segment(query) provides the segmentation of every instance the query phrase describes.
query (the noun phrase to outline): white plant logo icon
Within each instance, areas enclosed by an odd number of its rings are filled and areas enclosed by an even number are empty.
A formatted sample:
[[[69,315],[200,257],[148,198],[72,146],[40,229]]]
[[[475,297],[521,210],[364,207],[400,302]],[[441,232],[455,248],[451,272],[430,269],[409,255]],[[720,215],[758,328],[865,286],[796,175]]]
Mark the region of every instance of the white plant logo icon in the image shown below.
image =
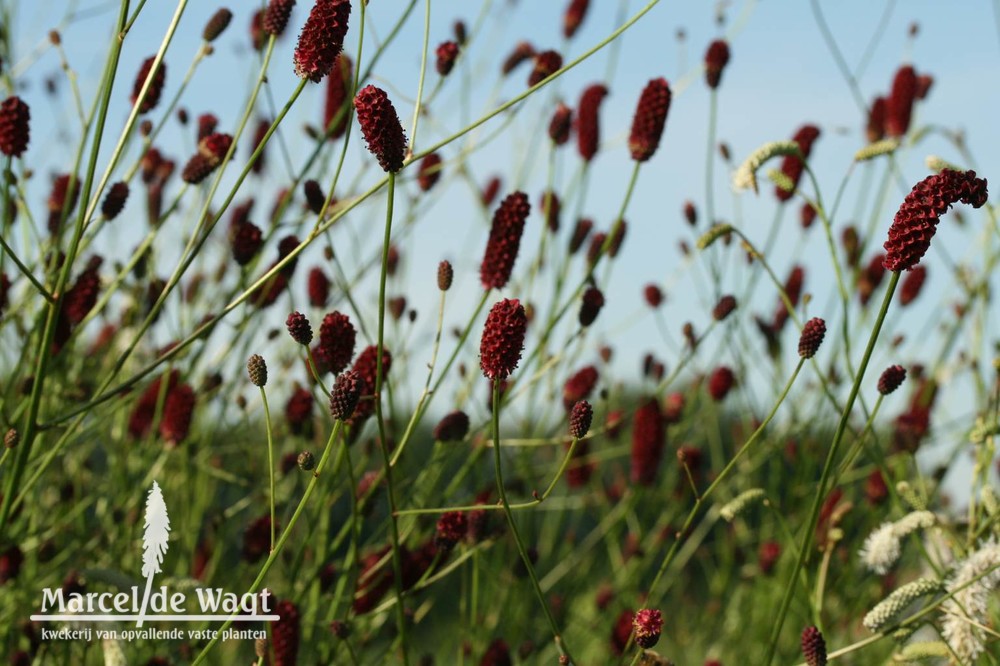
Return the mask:
[[[142,574],[147,580],[137,623],[137,627],[142,627],[151,591],[154,575],[161,572],[163,557],[168,548],[170,526],[168,514],[161,490],[155,480],[147,496],[145,511],[143,542],[143,559]]]

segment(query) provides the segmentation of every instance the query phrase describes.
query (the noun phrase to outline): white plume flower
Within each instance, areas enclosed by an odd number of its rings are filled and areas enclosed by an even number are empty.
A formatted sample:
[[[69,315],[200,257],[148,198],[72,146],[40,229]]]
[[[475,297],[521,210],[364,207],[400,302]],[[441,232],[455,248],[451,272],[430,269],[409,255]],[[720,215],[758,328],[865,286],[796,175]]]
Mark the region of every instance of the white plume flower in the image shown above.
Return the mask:
[[[988,605],[992,593],[1000,583],[1000,546],[995,537],[984,543],[959,564],[956,571],[948,581],[947,590],[954,595],[941,606],[945,616],[942,625],[942,635],[956,655],[965,663],[973,663],[985,650],[986,631],[980,627],[989,624]]]

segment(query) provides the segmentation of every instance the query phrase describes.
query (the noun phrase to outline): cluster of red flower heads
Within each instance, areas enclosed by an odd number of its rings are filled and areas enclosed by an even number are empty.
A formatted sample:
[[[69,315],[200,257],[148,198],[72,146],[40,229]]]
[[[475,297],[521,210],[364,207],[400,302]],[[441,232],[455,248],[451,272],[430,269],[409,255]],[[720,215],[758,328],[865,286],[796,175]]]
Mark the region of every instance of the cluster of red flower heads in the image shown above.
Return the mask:
[[[180,382],[180,374],[176,369],[155,379],[142,394],[133,408],[128,425],[128,429],[131,436],[138,439],[147,436],[156,426],[164,442],[175,446],[186,438],[190,430],[196,398],[195,390],[188,384]],[[157,413],[161,414],[159,424],[153,423]]]

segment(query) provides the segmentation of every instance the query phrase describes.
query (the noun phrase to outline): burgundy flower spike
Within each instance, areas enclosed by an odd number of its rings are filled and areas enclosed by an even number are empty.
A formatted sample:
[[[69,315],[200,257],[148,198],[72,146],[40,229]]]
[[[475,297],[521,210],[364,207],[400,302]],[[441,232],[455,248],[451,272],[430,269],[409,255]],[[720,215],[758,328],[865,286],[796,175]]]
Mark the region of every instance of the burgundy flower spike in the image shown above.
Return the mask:
[[[294,54],[293,60],[296,74],[317,83],[331,72],[337,57],[343,49],[343,42],[347,32],[351,6],[349,0],[317,0],[301,32]]]
[[[402,168],[406,150],[406,138],[395,109],[384,90],[369,85],[359,91],[355,99],[358,121],[370,151],[377,159],[384,172],[397,172]]]

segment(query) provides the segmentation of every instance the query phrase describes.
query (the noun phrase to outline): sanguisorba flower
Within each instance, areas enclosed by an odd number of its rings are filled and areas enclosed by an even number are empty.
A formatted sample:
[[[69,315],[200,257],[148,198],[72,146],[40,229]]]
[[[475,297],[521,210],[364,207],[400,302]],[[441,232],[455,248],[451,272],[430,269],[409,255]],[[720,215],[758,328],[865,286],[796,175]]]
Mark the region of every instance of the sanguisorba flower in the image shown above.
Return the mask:
[[[360,398],[363,381],[355,371],[351,370],[339,375],[330,396],[329,405],[331,415],[334,419],[345,421],[353,416]]]
[[[813,144],[820,135],[820,130],[814,125],[809,124],[802,126],[791,139],[799,146],[802,158],[795,155],[788,155],[784,156],[781,167],[781,172],[797,187],[804,168],[804,160],[808,159]],[[792,198],[795,187],[791,191],[775,186],[775,196],[782,203]]]
[[[560,69],[563,63],[563,58],[557,51],[551,50],[547,50],[534,55],[534,66],[528,78],[528,86],[531,87],[536,85]]]
[[[563,36],[568,39],[573,37],[579,28],[585,18],[590,4],[590,0],[570,0],[563,17]]]
[[[20,157],[26,149],[30,139],[30,109],[18,96],[10,96],[0,104],[0,152],[11,157]]]
[[[550,121],[548,131],[550,138],[556,146],[560,146],[564,144],[568,141],[572,124],[572,110],[560,101]]]
[[[825,336],[826,330],[826,325],[824,319],[816,317],[809,320],[804,326],[799,340],[798,351],[799,355],[804,359],[810,359],[816,354]]]
[[[509,281],[519,249],[525,223],[531,208],[528,196],[522,192],[514,192],[506,197],[494,213],[491,229],[480,271],[481,282],[485,289],[502,289]]]
[[[866,137],[869,143],[874,143],[883,139],[886,133],[886,98],[879,96],[874,99],[868,113],[866,128]]]
[[[804,657],[808,666],[826,666],[827,662],[827,653],[825,641],[820,631],[814,626],[810,626],[803,630],[801,637],[801,645]]]
[[[318,83],[324,77],[331,73],[336,59],[343,49],[343,42],[347,32],[351,8],[350,0],[316,0],[308,18],[300,34],[293,58],[295,71],[298,76]]]
[[[893,82],[891,91],[886,103],[885,130],[889,137],[903,137],[909,129],[913,106],[917,92],[917,76],[913,66],[906,65],[897,70]]]
[[[633,423],[631,450],[631,481],[648,487],[655,482],[665,446],[666,424],[661,411],[659,401],[652,397],[643,402],[635,412]]]
[[[328,131],[331,139],[340,138],[346,131],[352,82],[353,63],[348,55],[341,53],[336,59],[333,71],[327,80],[327,85],[324,103],[324,129]]]
[[[436,49],[436,69],[439,75],[443,77],[448,75],[453,68],[459,52],[459,46],[457,42],[449,40],[440,44]]]
[[[273,625],[272,632],[275,660],[275,666],[292,666],[296,665],[300,639],[300,618],[298,609],[291,600],[281,600],[276,604],[274,612],[280,617]]]
[[[373,85],[369,85],[358,92],[354,101],[360,127],[370,152],[375,156],[383,170],[387,172],[397,172],[402,168],[406,150],[406,138],[395,109],[385,92]]]
[[[484,375],[490,380],[499,381],[506,380],[516,368],[521,358],[528,320],[523,305],[516,299],[503,299],[492,307],[486,319],[480,345],[480,365]]]
[[[139,113],[145,113],[155,108],[159,101],[165,83],[166,71],[166,65],[162,60],[153,75],[146,94],[139,108]],[[131,104],[135,104],[143,87],[149,75],[156,56],[150,56],[142,64],[135,80],[131,97]]]
[[[263,29],[266,34],[279,37],[283,34],[289,20],[291,12],[295,4],[295,0],[270,0],[263,19],[262,24]]]
[[[881,375],[878,381],[877,386],[878,392],[882,395],[888,395],[894,392],[902,383],[905,379],[906,375],[906,369],[899,365],[893,365],[886,368]]]
[[[663,626],[663,620],[661,611],[654,609],[641,609],[635,615],[633,619],[633,631],[635,638],[636,644],[645,649],[652,648],[658,642]]]
[[[594,84],[587,87],[582,94],[578,108],[576,122],[578,150],[582,158],[587,162],[591,161],[596,154],[598,147],[600,135],[599,124],[599,111],[601,103],[608,93],[608,89],[602,84]]]
[[[641,94],[633,120],[629,141],[629,147],[632,158],[639,162],[647,161],[655,152],[660,142],[672,96],[669,85],[665,78],[659,77],[648,82]]]
[[[921,265],[917,265],[910,270],[903,279],[900,288],[900,306],[906,306],[913,302],[918,297],[921,292],[927,276],[927,270],[925,266]]]
[[[596,367],[592,365],[588,365],[583,368],[567,379],[563,388],[563,404],[565,409],[569,411],[580,401],[587,399],[593,391],[599,379],[599,373]]]
[[[886,269],[892,271],[908,270],[916,266],[928,249],[940,218],[954,203],[961,202],[979,208],[986,202],[988,195],[986,179],[977,178],[974,171],[961,172],[945,169],[939,173],[929,176],[916,184],[904,200],[896,214],[888,233],[888,239],[883,246],[886,251],[884,264]]]
[[[356,332],[348,316],[339,312],[335,311],[327,314],[320,327],[318,352],[327,368],[334,374],[338,374],[349,364],[354,352],[356,337]]]
[[[709,46],[704,57],[706,81],[707,85],[713,90],[717,88],[721,81],[721,77],[730,57],[730,52],[728,44],[723,40],[714,40]]]

